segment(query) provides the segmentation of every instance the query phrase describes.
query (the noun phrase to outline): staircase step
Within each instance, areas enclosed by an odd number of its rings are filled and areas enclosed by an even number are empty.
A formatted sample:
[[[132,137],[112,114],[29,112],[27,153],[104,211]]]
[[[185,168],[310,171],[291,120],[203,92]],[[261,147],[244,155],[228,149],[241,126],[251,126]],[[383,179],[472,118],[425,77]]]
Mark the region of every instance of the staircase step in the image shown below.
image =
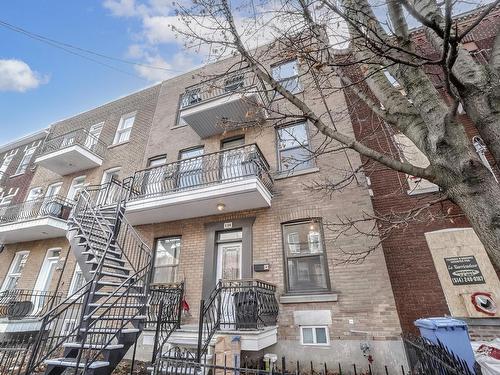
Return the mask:
[[[118,330],[114,328],[92,328],[88,330],[89,334],[93,333],[100,334],[115,334]],[[140,329],[134,328],[125,328],[120,330],[121,332],[125,334],[134,333],[140,333],[141,331]],[[81,333],[82,332],[87,332],[87,328],[80,328]]]
[[[107,254],[104,258],[105,264],[110,264],[106,262],[113,262],[118,265],[123,267],[124,266],[126,262],[125,261],[114,256],[109,256]],[[99,262],[103,257],[102,255],[96,254],[88,254],[88,255],[90,259],[86,262],[89,263],[99,263]]]
[[[117,303],[112,306],[112,308],[140,308],[146,305],[143,304],[129,303],[123,304],[125,303]],[[110,307],[113,303],[89,303],[88,306],[93,307],[106,308]]]
[[[114,277],[126,280],[127,279],[131,276],[130,275],[114,273],[112,272],[102,271],[98,273],[100,274],[99,275],[111,277]],[[95,275],[96,271],[96,270],[92,270],[88,272]]]
[[[104,252],[104,250],[96,249],[92,250],[94,251],[90,250],[82,252],[83,255],[95,255],[99,256],[101,253],[101,256]],[[114,256],[118,258],[121,258],[121,253],[113,250],[112,249],[108,249],[106,253]]]
[[[109,292],[97,291],[93,293],[95,294],[94,295],[98,297],[107,297],[111,295],[112,293],[112,291]],[[129,293],[128,296],[134,298],[138,298],[145,297],[145,294],[141,293]]]
[[[63,367],[74,368],[78,367],[79,368],[84,368],[85,366],[85,361],[83,360],[78,364],[77,365],[76,359],[64,358],[57,358],[55,359],[50,359],[43,361],[48,365],[59,366]],[[88,368],[90,369],[94,369],[101,368],[109,366],[110,363],[106,361],[96,361],[92,363],[91,363]]]
[[[118,316],[120,317],[114,316],[107,316],[93,315],[89,318],[92,320],[142,320],[146,320],[148,316],[143,315],[129,316]],[[90,316],[86,315],[85,314],[84,319],[88,319]]]
[[[103,286],[120,287],[129,287],[129,285],[128,284],[120,285],[123,283],[119,282],[115,282],[107,280],[98,280],[96,283],[99,285]],[[133,286],[131,288],[136,289],[140,289],[143,287],[137,286]]]
[[[100,350],[104,348],[104,349],[111,350],[115,350],[124,348],[124,344],[111,344],[107,345],[97,344],[84,344],[83,347],[85,349],[91,349]],[[75,342],[69,342],[67,343],[63,343],[62,345],[63,347],[74,348],[80,348],[82,347],[81,343]]]
[[[130,268],[129,268],[122,266],[106,263],[106,260],[103,264],[103,267],[115,269],[116,270],[125,271],[128,273],[130,272]],[[92,260],[85,261],[87,262],[85,263],[91,265],[89,264],[98,265],[99,263],[100,262],[94,259]],[[123,259],[122,261],[121,259],[120,261],[124,263]]]

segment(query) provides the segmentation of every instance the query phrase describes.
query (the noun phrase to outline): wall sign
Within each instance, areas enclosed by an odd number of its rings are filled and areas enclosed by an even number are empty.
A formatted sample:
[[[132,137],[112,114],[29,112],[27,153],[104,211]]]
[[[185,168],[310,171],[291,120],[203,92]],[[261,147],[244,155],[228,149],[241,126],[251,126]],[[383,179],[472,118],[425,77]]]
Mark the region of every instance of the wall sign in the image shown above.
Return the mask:
[[[463,256],[461,257],[456,257],[444,258],[448,271],[452,281],[453,285],[463,285],[484,284],[485,281],[480,269],[474,256]]]
[[[226,222],[223,224],[223,228],[226,229],[230,229],[232,228],[232,224],[234,223],[231,222]]]

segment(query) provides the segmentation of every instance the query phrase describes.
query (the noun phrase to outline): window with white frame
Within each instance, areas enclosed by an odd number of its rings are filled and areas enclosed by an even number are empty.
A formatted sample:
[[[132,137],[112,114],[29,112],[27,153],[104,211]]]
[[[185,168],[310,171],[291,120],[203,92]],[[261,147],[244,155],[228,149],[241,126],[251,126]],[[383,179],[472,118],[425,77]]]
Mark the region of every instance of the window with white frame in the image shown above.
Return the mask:
[[[88,131],[87,136],[85,142],[85,147],[90,150],[94,150],[94,148],[98,141],[102,130],[104,125],[104,122],[92,125]]]
[[[29,251],[22,251],[16,253],[10,267],[7,275],[2,286],[2,291],[15,289],[21,276],[29,255]]]
[[[400,152],[400,158],[404,161],[421,168],[427,168],[430,164],[428,159],[424,153],[407,137],[401,133],[393,135],[396,146]],[[415,194],[431,192],[439,190],[438,186],[424,179],[415,176],[407,175],[407,180],[409,188],[407,192],[409,194]]]
[[[177,281],[177,277],[181,247],[181,237],[168,237],[166,238],[161,238],[156,240],[155,249],[155,261],[154,268],[153,283],[159,284],[172,283]]]
[[[83,275],[82,271],[78,264],[76,264],[76,265],[70,285],[68,292],[68,296],[72,296],[81,288],[85,285],[85,279]],[[73,296],[76,298],[79,296]]]
[[[19,188],[10,188],[8,191],[3,193],[4,194],[0,196],[0,207],[4,207],[8,206],[12,202],[13,198],[17,195]]]
[[[16,175],[24,173],[28,167],[33,156],[35,152],[37,146],[31,146],[33,147],[26,148],[25,151],[24,155],[20,163],[17,168],[16,172],[15,173]]]
[[[301,326],[300,329],[301,345],[329,345],[329,334],[327,326]]]
[[[309,140],[307,128],[307,122],[296,123],[286,126],[279,127],[277,130],[277,141],[279,168],[280,172],[291,172],[310,168],[314,166],[314,160],[312,159],[312,155],[309,149]]]
[[[135,120],[136,112],[128,114],[122,116],[116,132],[113,144],[117,144],[126,142],[129,140],[132,129]]]
[[[299,78],[298,61],[294,59],[272,67],[272,77],[282,85],[287,90],[292,93],[297,93],[303,90],[300,84]]]
[[[14,157],[17,153],[18,149],[17,149],[9,151],[5,154],[1,165],[0,168],[0,178],[6,173],[7,169],[12,161]]]

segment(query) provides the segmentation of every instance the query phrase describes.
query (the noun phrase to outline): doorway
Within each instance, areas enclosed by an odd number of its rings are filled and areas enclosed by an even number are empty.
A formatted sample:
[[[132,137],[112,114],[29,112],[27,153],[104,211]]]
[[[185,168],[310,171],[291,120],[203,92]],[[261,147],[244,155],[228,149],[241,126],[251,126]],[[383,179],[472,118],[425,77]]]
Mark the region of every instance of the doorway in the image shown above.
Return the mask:
[[[58,263],[61,252],[61,248],[57,248],[53,249],[49,249],[46,254],[44,261],[38,275],[35,285],[34,290],[34,294],[32,297],[32,302],[34,306],[34,311],[35,313],[41,310],[48,301],[50,297],[46,294],[50,289],[52,279]]]

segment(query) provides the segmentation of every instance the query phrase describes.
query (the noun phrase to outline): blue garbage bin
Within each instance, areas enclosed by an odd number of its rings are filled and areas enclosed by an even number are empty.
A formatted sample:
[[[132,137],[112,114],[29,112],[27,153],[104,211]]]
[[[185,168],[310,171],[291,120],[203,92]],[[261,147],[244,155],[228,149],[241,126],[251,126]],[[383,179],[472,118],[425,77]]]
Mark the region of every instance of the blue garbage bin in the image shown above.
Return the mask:
[[[475,360],[469,337],[467,324],[463,321],[457,319],[442,317],[438,317],[434,318],[430,318],[418,319],[413,323],[419,328],[421,336],[436,344],[440,342],[456,355],[466,362],[473,374],[474,372],[474,368]]]

